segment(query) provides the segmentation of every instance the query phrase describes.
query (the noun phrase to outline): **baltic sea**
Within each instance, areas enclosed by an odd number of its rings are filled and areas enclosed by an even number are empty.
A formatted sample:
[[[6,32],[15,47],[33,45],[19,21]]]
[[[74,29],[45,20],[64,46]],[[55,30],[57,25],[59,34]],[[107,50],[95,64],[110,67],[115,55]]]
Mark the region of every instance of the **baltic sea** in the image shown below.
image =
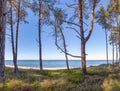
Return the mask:
[[[66,66],[66,61],[64,60],[43,60],[43,68],[65,68]],[[24,67],[39,68],[39,61],[37,60],[18,60],[18,66]],[[102,64],[106,64],[106,60],[88,60],[86,61],[87,67],[90,66],[96,66]],[[81,61],[79,60],[69,60],[69,66],[72,67],[76,67],[74,68],[78,67],[81,67]],[[13,66],[13,61],[11,60],[6,60],[5,63],[5,65],[8,65]],[[109,63],[111,63],[111,60],[109,60]]]

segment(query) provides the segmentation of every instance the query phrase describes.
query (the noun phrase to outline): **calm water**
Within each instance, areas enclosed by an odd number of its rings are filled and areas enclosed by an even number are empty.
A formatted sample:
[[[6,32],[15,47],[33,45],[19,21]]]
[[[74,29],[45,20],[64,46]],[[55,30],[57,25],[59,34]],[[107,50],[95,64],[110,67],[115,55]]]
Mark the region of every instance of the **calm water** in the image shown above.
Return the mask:
[[[66,61],[64,60],[43,60],[43,67],[46,68],[57,68],[58,67],[59,68],[66,67]],[[37,60],[18,60],[18,66],[29,67],[37,67],[38,69],[39,65],[39,61]],[[93,66],[101,64],[106,64],[106,60],[88,60],[87,62],[87,66]],[[81,67],[81,61],[79,60],[69,60],[69,66],[72,67]],[[13,64],[12,60],[6,60],[5,63],[7,65],[13,65]],[[110,60],[109,62],[111,62]]]

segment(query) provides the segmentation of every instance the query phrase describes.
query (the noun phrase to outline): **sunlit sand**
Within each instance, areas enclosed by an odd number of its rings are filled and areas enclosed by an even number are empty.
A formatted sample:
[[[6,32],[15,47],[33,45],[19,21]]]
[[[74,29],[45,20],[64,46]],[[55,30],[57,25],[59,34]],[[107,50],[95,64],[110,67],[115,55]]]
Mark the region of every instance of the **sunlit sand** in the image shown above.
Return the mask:
[[[43,68],[43,70],[58,70],[67,69],[67,67],[57,67],[53,68]],[[18,68],[23,69],[32,69],[39,70],[41,68],[35,67],[30,67],[18,66]],[[15,66],[11,65],[4,65],[7,67],[13,68]],[[76,68],[80,68],[78,67],[70,67],[70,69]]]

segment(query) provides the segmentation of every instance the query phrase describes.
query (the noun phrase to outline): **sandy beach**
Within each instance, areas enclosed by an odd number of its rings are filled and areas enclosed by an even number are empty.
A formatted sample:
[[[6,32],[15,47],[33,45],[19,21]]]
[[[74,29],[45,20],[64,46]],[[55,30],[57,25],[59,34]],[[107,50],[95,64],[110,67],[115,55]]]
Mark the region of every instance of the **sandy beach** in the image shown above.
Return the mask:
[[[67,67],[57,67],[53,68],[43,68],[43,70],[58,70],[67,69]],[[23,69],[32,69],[39,70],[41,68],[35,67],[30,67],[18,66],[18,68]],[[5,67],[8,67],[13,68],[15,66],[11,65],[5,65]],[[77,68],[79,67],[70,67],[70,69]]]

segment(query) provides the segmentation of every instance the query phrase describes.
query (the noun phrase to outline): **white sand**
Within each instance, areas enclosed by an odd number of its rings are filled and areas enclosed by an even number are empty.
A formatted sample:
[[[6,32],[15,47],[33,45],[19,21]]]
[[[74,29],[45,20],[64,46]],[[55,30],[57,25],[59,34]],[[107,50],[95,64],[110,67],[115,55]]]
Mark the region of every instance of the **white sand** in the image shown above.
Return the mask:
[[[55,68],[43,68],[43,70],[56,70],[67,69],[67,67],[59,67]],[[18,68],[23,69],[34,69],[39,70],[41,68],[35,67],[28,67],[18,66]],[[4,65],[7,67],[13,68],[15,66],[11,65]],[[70,67],[70,69],[77,68],[79,67]]]

